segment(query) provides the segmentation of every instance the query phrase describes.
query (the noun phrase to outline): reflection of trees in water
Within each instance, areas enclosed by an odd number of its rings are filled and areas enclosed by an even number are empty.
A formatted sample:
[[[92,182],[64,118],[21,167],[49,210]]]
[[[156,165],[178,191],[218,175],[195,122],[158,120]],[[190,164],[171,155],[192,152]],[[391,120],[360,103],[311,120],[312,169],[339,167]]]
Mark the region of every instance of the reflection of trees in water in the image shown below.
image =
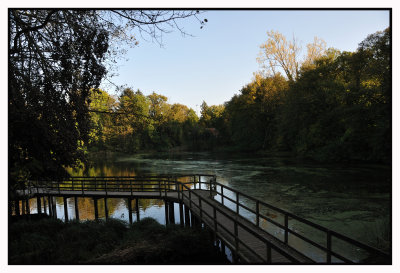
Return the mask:
[[[144,210],[145,210],[151,207],[155,206],[159,207],[159,208],[164,206],[164,201],[160,199],[139,199],[139,206]],[[133,208],[135,208],[136,204],[136,202],[133,202]]]
[[[80,220],[95,220],[94,209],[94,202],[93,198],[87,197],[79,197],[78,200],[79,216]],[[109,217],[114,214],[118,216],[118,211],[124,211],[128,209],[128,198],[107,198],[108,212]],[[154,206],[160,208],[164,206],[164,201],[161,199],[139,199],[139,207],[144,211],[149,208]],[[97,200],[98,208],[98,214],[99,218],[105,218],[105,207],[104,198],[100,198]],[[36,204],[36,199],[31,199],[30,202],[31,212],[36,212],[37,205]],[[68,198],[68,207],[74,211],[74,198]],[[63,206],[63,197],[57,197],[56,201],[59,206]],[[136,208],[136,203],[135,199],[132,199],[132,211],[135,212]]]
[[[86,197],[84,198],[78,198],[78,200],[79,216],[80,220],[93,220],[95,219],[94,212],[94,203],[92,198],[88,198]],[[74,198],[69,198],[68,200],[68,204],[73,207],[74,205]],[[60,200],[61,202],[63,201],[61,200]]]
[[[76,169],[68,168],[67,167],[67,171],[73,176],[136,176],[137,174],[132,167],[121,168],[121,166],[115,166],[114,164],[110,163],[108,164],[101,164],[97,166],[93,167]]]

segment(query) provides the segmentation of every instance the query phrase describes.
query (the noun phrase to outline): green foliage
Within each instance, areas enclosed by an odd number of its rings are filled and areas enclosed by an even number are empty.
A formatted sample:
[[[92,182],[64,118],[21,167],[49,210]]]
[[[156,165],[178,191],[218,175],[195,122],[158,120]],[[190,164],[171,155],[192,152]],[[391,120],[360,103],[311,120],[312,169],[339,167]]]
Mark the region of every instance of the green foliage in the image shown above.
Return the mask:
[[[214,248],[210,234],[206,231],[181,228],[173,225],[166,227],[159,224],[153,219],[145,218],[129,227],[123,222],[113,219],[106,221],[93,221],[64,223],[59,220],[47,219],[36,221],[27,221],[21,220],[9,225],[9,264],[148,264],[219,264],[228,262]]]
[[[154,92],[146,97],[140,90],[134,91],[128,88],[126,88],[115,102],[106,92],[102,91],[101,96],[94,96],[91,107],[93,111],[92,122],[93,133],[89,147],[90,151],[103,150],[108,150],[129,153],[133,153],[143,150],[163,150],[179,146],[193,146],[193,139],[195,128],[198,124],[198,118],[193,109],[181,104],[169,104],[167,98]],[[113,102],[105,104],[104,101]]]
[[[391,116],[390,29],[369,36],[362,42],[356,52],[341,52],[332,48],[318,51],[299,67],[297,79],[288,80],[279,73],[266,77],[256,74],[252,82],[242,88],[240,92],[223,105],[209,105],[203,100],[200,119],[193,110],[181,104],[169,104],[166,97],[155,93],[145,96],[139,91],[125,90],[115,103],[111,103],[107,108],[109,112],[122,113],[117,115],[108,115],[108,119],[98,116],[93,116],[92,121],[97,130],[93,139],[99,149],[103,148],[125,152],[136,152],[140,150],[164,150],[182,146],[192,150],[210,150],[224,147],[231,150],[250,151],[288,151],[299,157],[307,157],[322,161],[367,161],[388,162],[391,158]],[[103,95],[102,101],[110,99]],[[102,136],[104,145],[100,145]]]
[[[67,175],[62,166],[75,166],[77,161],[84,159],[84,151],[81,143],[87,143],[89,136],[89,115],[87,107],[91,90],[98,87],[102,78],[107,73],[103,63],[109,41],[106,31],[94,11],[73,10],[69,11],[55,10],[9,10],[9,83],[8,95],[9,137],[9,150],[10,184],[15,183],[17,173],[28,173],[32,177],[51,177]]]

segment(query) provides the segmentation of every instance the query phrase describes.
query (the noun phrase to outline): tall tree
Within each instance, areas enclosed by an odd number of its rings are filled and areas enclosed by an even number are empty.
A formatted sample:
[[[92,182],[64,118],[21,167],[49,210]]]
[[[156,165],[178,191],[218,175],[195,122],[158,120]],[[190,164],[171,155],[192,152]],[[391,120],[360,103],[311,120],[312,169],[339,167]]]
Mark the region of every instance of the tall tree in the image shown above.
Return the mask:
[[[175,11],[169,10],[98,10],[76,9],[72,10],[40,9],[9,9],[9,87],[8,91],[9,103],[9,167],[11,185],[22,176],[51,177],[65,175],[64,166],[73,166],[85,159],[82,146],[89,142],[90,122],[89,108],[91,91],[97,89],[101,81],[107,74],[107,65],[117,57],[119,42],[123,41],[135,45],[138,34],[145,39],[150,38],[162,44],[162,35],[176,28],[183,32],[177,21],[184,18],[193,17],[197,19],[200,25],[204,25],[204,21],[198,19],[199,11],[193,10]]]
[[[267,41],[260,46],[260,52],[257,60],[262,67],[263,71],[269,76],[273,75],[274,76],[282,69],[289,81],[294,81],[298,78],[301,66],[304,62],[308,63],[312,63],[316,58],[320,57],[324,53],[326,44],[322,39],[315,37],[313,43],[307,45],[307,54],[306,59],[302,61],[300,57],[301,50],[301,46],[296,38],[293,36],[292,40],[288,40],[285,36],[277,31],[272,30],[267,32]]]

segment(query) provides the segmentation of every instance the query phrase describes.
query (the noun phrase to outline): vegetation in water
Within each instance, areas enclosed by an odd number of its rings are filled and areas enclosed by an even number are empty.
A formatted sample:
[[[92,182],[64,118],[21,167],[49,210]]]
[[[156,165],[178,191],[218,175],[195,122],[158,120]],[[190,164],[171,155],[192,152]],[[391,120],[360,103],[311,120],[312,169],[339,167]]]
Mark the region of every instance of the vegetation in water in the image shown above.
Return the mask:
[[[129,227],[123,222],[113,219],[106,221],[92,221],[64,223],[60,220],[48,219],[42,219],[38,221],[30,221],[22,220],[13,222],[9,226],[9,264],[137,264],[228,264],[227,260],[213,245],[212,235],[207,230],[183,228],[176,225],[163,226],[150,218],[145,218]]]

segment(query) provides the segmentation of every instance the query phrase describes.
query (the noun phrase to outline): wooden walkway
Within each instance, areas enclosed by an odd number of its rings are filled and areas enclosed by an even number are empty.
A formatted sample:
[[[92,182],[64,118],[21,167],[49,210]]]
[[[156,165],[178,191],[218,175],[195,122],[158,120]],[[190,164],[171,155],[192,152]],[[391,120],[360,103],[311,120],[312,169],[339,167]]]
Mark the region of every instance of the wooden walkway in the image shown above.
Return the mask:
[[[241,222],[237,227],[238,241],[238,255],[244,262],[254,264],[263,264],[267,263],[268,252],[270,251],[270,260],[268,263],[280,264],[297,263],[307,264],[314,263],[312,260],[290,248],[274,237],[240,217],[234,212],[211,198],[209,203],[202,202],[202,213],[200,209],[192,204],[191,212],[209,227],[214,230],[216,225],[216,236],[222,239],[228,245],[230,249],[235,249],[235,238],[231,235],[235,233],[235,222]],[[195,190],[196,193],[205,199],[209,198],[209,192],[204,190]],[[276,247],[276,250],[273,249],[269,250],[267,245],[264,240],[260,240],[260,236]],[[196,196],[192,196],[191,201],[199,205],[199,198]],[[186,206],[190,206],[190,200],[185,198],[183,202]],[[214,208],[218,208],[216,211],[216,224],[214,222]],[[282,252],[287,254],[290,258],[284,256],[277,251],[278,249]],[[244,226],[248,229],[243,228]]]
[[[215,241],[223,251],[226,245],[231,251],[233,262],[249,264],[312,264],[316,262],[291,246],[288,240],[289,234],[298,238],[326,252],[326,263],[332,263],[332,257],[342,263],[354,263],[350,258],[344,257],[339,253],[332,251],[332,237],[354,245],[382,258],[385,263],[392,258],[388,255],[354,240],[277,208],[216,182],[215,176],[203,175],[191,175],[193,181],[187,182],[178,181],[178,177],[165,176],[161,177],[91,177],[87,178],[77,177],[62,181],[38,182],[28,184],[25,189],[16,192],[24,199],[38,197],[38,211],[40,211],[40,197],[47,196],[50,203],[54,196],[64,197],[64,210],[67,215],[66,198],[75,197],[75,214],[79,214],[77,207],[77,197],[92,197],[95,201],[95,215],[98,219],[97,200],[101,198],[125,198],[129,200],[146,198],[155,199],[163,199],[166,203],[165,207],[166,219],[170,219],[174,222],[174,208],[173,203],[179,203],[180,219],[181,225],[206,227],[213,232]],[[289,228],[289,219],[294,219],[327,233],[327,241],[325,245],[319,244]],[[278,238],[260,227],[260,218],[265,220],[284,231],[284,239]],[[260,206],[265,206],[283,215],[284,223],[280,223],[263,214],[260,210]],[[255,222],[246,219],[239,213],[241,208],[255,214]],[[251,208],[240,201],[241,196],[255,202],[255,207]],[[132,224],[132,211],[131,202],[128,202],[129,216]],[[228,207],[224,204],[224,200],[232,202],[236,208]],[[234,193],[226,195],[227,191]],[[107,206],[105,206],[107,219]],[[138,211],[137,216],[139,221]]]

